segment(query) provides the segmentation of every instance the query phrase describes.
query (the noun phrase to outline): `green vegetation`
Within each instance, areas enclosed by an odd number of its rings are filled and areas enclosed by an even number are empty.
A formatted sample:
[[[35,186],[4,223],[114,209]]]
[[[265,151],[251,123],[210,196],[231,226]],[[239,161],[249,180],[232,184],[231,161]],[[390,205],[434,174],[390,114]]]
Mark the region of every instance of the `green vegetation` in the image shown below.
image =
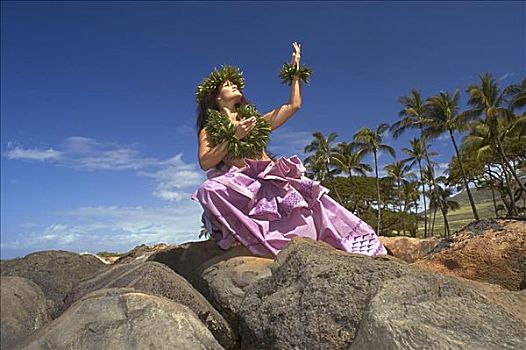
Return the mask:
[[[466,90],[468,97],[468,109],[460,111],[460,90],[455,90],[452,94],[442,91],[424,100],[417,90],[413,89],[408,96],[398,98],[403,107],[399,114],[400,118],[394,125],[381,124],[376,129],[362,128],[355,133],[352,142],[343,141],[333,146],[338,134],[331,132],[327,138],[319,131],[313,132],[314,140],[304,149],[308,155],[304,161],[307,171],[306,176],[318,181],[331,190],[331,195],[349,210],[362,218],[382,235],[406,235],[427,237],[437,235],[449,236],[451,232],[475,220],[494,217],[514,217],[526,215],[526,111],[526,78],[520,84],[512,84],[503,89],[499,88],[498,81],[487,73],[479,77],[479,83],[469,85]],[[389,128],[395,138],[412,129],[419,133],[403,151],[405,157],[385,166],[388,175],[380,179],[378,172],[378,152],[383,151],[395,156],[395,150],[382,142],[382,137]],[[448,135],[454,152],[444,176],[436,176],[435,171],[437,165],[432,159],[438,154],[430,150],[435,139],[444,134]],[[374,165],[362,163],[363,156],[369,153],[373,155]],[[366,177],[374,168],[374,177]],[[454,191],[461,191],[460,195],[453,196]]]
[[[321,183],[331,191],[329,195],[369,224],[381,235],[407,235],[415,237],[446,236],[475,220],[487,218],[526,216],[526,79],[517,84],[512,84],[503,89],[499,88],[498,81],[487,73],[478,77],[480,82],[467,86],[468,109],[459,111],[460,92],[456,89],[452,94],[442,91],[424,100],[418,90],[414,89],[408,95],[398,98],[403,108],[399,113],[400,119],[392,125],[381,124],[374,129],[363,128],[356,131],[352,141],[343,141],[334,145],[338,133],[332,132],[326,137],[319,131],[313,132],[313,140],[305,148],[306,157],[303,162],[306,168],[306,176]],[[433,158],[439,154],[430,150],[435,139],[444,134],[449,136],[454,153],[443,176],[436,176],[435,171],[437,165]],[[397,159],[394,149],[383,142],[382,138],[389,129],[395,138],[410,130],[415,130],[419,135],[411,139],[408,146],[402,149],[405,158]],[[378,152],[386,152],[396,159],[384,167],[388,175],[380,178],[378,167]],[[374,162],[371,166],[363,162],[365,154],[372,154]],[[199,237],[210,237],[203,226]],[[374,168],[374,176],[367,176]]]

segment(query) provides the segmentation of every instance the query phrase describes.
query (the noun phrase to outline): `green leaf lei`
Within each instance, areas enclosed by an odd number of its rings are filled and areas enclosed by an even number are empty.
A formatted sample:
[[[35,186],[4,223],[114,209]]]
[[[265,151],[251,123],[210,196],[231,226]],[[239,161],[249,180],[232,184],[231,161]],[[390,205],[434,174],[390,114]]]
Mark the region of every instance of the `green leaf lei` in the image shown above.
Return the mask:
[[[222,83],[227,80],[231,81],[233,84],[237,85],[238,89],[241,90],[244,88],[244,83],[243,72],[237,67],[226,64],[222,66],[221,70],[214,68],[213,72],[201,82],[198,86],[196,90],[196,99],[198,104],[202,103],[206,95],[210,94]]]
[[[259,158],[263,152],[268,141],[271,130],[271,126],[257,110],[254,105],[246,105],[236,108],[238,118],[242,120],[247,119],[252,117],[256,117],[256,124],[252,130],[242,139],[238,139],[234,136],[235,130],[235,125],[230,121],[228,117],[216,110],[208,109],[208,117],[206,123],[206,129],[211,138],[211,141],[214,146],[226,140],[230,141],[228,151],[233,159],[244,158]]]
[[[282,67],[279,73],[279,77],[283,80],[281,82],[282,84],[286,83],[290,86],[292,84],[293,76],[297,76],[303,81],[307,84],[309,84],[309,80],[308,80],[312,73],[312,69],[304,66],[300,64],[299,69],[296,65],[290,64],[285,62]]]
[[[257,110],[254,105],[246,105],[236,108],[237,113],[239,119],[247,119],[252,117],[256,117],[256,125],[244,138],[240,140],[234,137],[235,129],[235,125],[225,116],[216,110],[210,109],[207,110],[208,117],[205,126],[210,136],[214,146],[226,140],[230,141],[228,150],[230,155],[235,159],[242,158],[258,158],[262,153],[268,141],[271,130],[271,126]],[[237,85],[241,91],[244,87],[244,83],[243,72],[237,67],[230,65],[224,64],[221,69],[214,68],[213,72],[200,83],[196,90],[196,99],[198,104],[202,104],[206,96],[210,95],[220,84],[227,80]],[[309,84],[309,79],[313,70],[300,64],[300,68],[295,65],[284,63],[279,73],[282,83],[286,83],[290,86],[295,75],[306,83]]]

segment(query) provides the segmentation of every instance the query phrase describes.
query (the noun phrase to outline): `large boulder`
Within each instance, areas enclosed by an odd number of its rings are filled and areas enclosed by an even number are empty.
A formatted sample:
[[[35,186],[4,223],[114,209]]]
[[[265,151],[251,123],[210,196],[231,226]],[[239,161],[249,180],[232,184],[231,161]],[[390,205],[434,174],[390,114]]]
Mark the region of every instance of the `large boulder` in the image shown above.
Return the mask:
[[[269,265],[272,275],[249,285],[240,308],[240,334],[243,349],[347,349],[350,345],[359,349],[415,349],[430,348],[436,343],[452,349],[494,349],[506,344],[509,348],[526,346],[526,323],[518,314],[502,308],[502,303],[512,303],[519,309],[525,309],[524,295],[508,291],[505,298],[494,294],[494,299],[506,301],[501,303],[488,299],[472,285],[461,280],[422,271],[388,256],[373,257],[346,253],[335,249],[324,243],[304,238],[293,238],[286,248],[280,252],[273,263]],[[374,328],[383,340],[373,340],[368,328]],[[403,323],[407,314],[408,323]]]
[[[389,254],[401,259],[409,263],[411,263],[425,256],[435,249],[439,243],[439,240],[434,238],[418,239],[418,238],[398,236],[399,237],[392,237],[380,236],[379,238],[381,242],[387,250]]]
[[[92,276],[106,267],[104,263],[97,258],[88,254],[82,255],[65,251],[43,251],[30,254],[22,258],[18,258],[10,260],[2,260],[0,263],[0,272],[2,276],[17,276],[26,278],[34,282],[40,286],[46,297],[52,301],[52,306],[50,312],[51,317],[54,318],[58,316],[62,307],[62,300],[69,291],[81,281]]]
[[[63,314],[52,322],[36,331],[33,335],[15,349],[54,349],[58,350],[80,349],[91,350],[108,349],[117,350],[140,349],[193,350],[197,349],[216,350],[223,349],[210,332],[189,308],[165,298],[137,292],[132,289],[102,289],[87,295],[74,304]]]
[[[20,277],[0,277],[0,330],[1,334],[0,341],[0,349],[5,349],[28,336],[49,321],[50,317],[48,313],[46,299],[40,287],[30,280]]]
[[[194,287],[202,293],[206,292],[204,288],[202,276],[203,271],[218,262],[227,260],[233,257],[242,256],[255,256],[247,248],[239,244],[234,245],[230,249],[226,250],[221,249],[214,240],[206,240],[208,241],[188,242],[180,245],[174,248],[171,247],[157,252],[151,255],[148,260],[163,263],[190,282]]]
[[[469,225],[457,233],[447,247],[420,260],[416,261],[414,265],[422,269],[484,282],[496,284],[511,290],[520,290],[526,288],[526,221],[508,220],[484,220]]]
[[[216,311],[205,298],[191,286],[189,282],[164,265],[157,262],[136,262],[132,263],[114,265],[109,270],[81,283],[68,294],[64,301],[64,310],[88,293],[104,288],[132,288],[138,291],[153,295],[165,297],[190,308],[208,328],[223,347],[227,349],[233,348],[237,342],[235,335],[230,326],[217,310]]]
[[[457,350],[526,349],[526,296],[504,290],[498,285],[493,292],[487,293],[485,287],[477,288],[458,279],[438,277],[432,274],[409,274],[400,278],[389,280],[382,284],[370,302],[355,339],[348,350],[391,349],[424,349],[428,348]]]
[[[209,267],[202,272],[203,286],[203,292],[205,296],[211,303],[227,320],[235,330],[238,326],[238,316],[241,304],[244,298],[245,292],[250,285],[260,279],[272,275],[268,267],[273,261],[273,259],[254,257],[240,256],[221,261]]]

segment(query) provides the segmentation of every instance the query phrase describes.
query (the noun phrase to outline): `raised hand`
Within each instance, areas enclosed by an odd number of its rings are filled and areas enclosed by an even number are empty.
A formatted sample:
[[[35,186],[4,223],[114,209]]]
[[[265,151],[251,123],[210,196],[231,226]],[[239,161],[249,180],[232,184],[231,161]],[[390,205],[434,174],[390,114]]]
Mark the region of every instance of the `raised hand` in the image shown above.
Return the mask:
[[[298,69],[300,65],[301,49],[301,45],[296,42],[292,42],[294,43],[292,44],[295,50],[296,51],[292,53],[291,61],[290,64],[296,66]]]
[[[247,135],[249,134],[251,130],[255,127],[256,123],[256,118],[254,117],[250,117],[252,118],[245,119],[238,123],[235,128],[235,132],[234,136],[238,139],[242,139]]]

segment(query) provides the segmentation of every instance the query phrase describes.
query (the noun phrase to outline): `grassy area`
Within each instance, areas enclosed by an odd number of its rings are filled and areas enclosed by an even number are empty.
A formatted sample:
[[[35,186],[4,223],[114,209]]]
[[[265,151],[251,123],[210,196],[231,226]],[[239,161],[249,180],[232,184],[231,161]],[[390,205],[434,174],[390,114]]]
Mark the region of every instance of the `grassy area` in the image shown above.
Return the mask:
[[[450,227],[452,233],[457,231],[474,220],[472,210],[467,196],[464,192],[459,194],[453,198],[460,204],[460,209],[453,211],[449,211],[448,216]],[[482,219],[495,218],[494,208],[490,191],[484,190],[473,190],[473,195],[479,216]],[[434,228],[434,236],[438,237],[442,235],[444,230],[444,224],[441,212],[437,210]],[[423,235],[424,230],[423,219],[419,224],[419,235]],[[430,212],[428,218],[429,222],[432,222],[433,212]],[[499,201],[497,205],[501,202]]]

